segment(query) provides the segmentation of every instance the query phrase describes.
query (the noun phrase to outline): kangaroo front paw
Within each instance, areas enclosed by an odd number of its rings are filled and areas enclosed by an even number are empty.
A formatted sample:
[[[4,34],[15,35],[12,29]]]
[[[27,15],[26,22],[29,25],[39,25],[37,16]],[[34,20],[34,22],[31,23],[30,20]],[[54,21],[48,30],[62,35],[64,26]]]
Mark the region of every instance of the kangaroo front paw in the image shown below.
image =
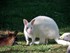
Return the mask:
[[[29,41],[27,39],[26,41],[26,45],[28,46],[29,45]]]
[[[29,46],[29,44],[26,44],[26,46]]]

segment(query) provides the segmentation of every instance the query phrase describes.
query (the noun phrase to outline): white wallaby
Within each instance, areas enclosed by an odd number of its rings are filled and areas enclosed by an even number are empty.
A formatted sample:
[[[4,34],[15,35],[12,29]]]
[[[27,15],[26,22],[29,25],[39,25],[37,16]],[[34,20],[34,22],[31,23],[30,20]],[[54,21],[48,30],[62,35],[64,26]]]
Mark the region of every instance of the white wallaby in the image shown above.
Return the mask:
[[[59,40],[60,34],[59,36],[59,31],[58,27],[56,23],[52,18],[45,16],[38,16],[36,17],[29,22],[25,19],[23,19],[24,25],[24,33],[26,41],[27,42],[26,45],[30,45],[34,44],[36,36],[37,37],[41,38],[40,39],[39,44],[44,44],[48,43],[48,39],[55,39],[55,41],[59,44],[65,45],[69,45],[70,43],[66,41],[62,40]],[[31,38],[32,40],[31,44],[30,42],[29,44],[29,40],[27,39]]]

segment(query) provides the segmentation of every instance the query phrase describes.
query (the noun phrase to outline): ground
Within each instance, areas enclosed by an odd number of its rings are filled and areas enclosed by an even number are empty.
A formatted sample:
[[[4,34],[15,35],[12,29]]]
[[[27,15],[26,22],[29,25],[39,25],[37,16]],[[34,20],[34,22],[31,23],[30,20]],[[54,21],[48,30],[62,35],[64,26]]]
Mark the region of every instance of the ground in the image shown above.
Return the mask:
[[[26,46],[25,43],[27,42],[25,42],[23,34],[22,35],[18,34],[17,37],[18,40],[17,41],[18,44],[16,44],[12,46],[4,46],[0,47],[0,53],[66,53],[67,47],[68,46],[63,46],[56,43],[50,44],[52,43],[50,43],[46,45],[36,45]]]

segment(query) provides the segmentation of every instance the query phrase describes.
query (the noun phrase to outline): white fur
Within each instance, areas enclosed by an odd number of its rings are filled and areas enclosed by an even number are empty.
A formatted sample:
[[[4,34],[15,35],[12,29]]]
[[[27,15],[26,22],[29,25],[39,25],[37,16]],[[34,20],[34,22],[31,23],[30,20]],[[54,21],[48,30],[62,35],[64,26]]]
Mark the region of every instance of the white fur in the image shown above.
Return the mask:
[[[29,41],[28,38],[30,37],[32,39],[32,42],[30,43],[30,46],[31,44],[34,44],[35,40],[36,37],[39,37],[40,38],[40,41],[39,44],[45,44],[48,43],[48,39],[55,39],[55,40],[58,44],[67,45],[67,44],[70,44],[63,40],[60,40],[58,39],[59,38],[59,30],[58,27],[55,21],[51,18],[46,16],[38,16],[38,17],[36,17],[29,22],[29,23],[25,24],[25,21],[23,20],[25,25],[24,28],[25,39],[26,39],[26,42],[28,42],[26,43],[28,45],[29,44]],[[27,27],[29,28],[27,29]],[[45,43],[45,41],[47,42]],[[63,41],[64,43],[62,43]],[[36,20],[34,21],[34,20]],[[32,27],[30,28],[30,27]],[[31,29],[31,28],[33,28]],[[31,32],[29,33],[29,32]],[[26,22],[27,22],[27,21]],[[26,29],[27,29],[27,30]]]
[[[66,53],[70,53],[70,46],[68,46],[67,51]]]
[[[70,33],[68,32],[66,33],[64,33],[61,37],[60,35],[60,39],[67,40],[65,41],[70,41]]]

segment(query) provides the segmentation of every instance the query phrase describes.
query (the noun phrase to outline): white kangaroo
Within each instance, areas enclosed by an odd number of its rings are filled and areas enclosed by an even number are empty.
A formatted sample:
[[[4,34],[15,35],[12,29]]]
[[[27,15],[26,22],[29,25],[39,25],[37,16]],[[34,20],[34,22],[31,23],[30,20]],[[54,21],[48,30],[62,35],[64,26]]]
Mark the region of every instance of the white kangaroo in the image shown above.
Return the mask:
[[[40,38],[39,44],[44,44],[48,43],[48,39],[55,39],[55,41],[59,44],[65,45],[69,45],[70,43],[63,40],[59,40],[60,34],[59,36],[59,31],[58,27],[56,23],[52,18],[45,16],[38,16],[33,19],[28,23],[29,22],[25,19],[23,19],[24,27],[24,33],[26,41],[27,42],[26,45],[31,45],[35,43],[35,38],[38,37]],[[33,39],[32,40],[31,44],[30,42],[29,44],[29,38]]]

